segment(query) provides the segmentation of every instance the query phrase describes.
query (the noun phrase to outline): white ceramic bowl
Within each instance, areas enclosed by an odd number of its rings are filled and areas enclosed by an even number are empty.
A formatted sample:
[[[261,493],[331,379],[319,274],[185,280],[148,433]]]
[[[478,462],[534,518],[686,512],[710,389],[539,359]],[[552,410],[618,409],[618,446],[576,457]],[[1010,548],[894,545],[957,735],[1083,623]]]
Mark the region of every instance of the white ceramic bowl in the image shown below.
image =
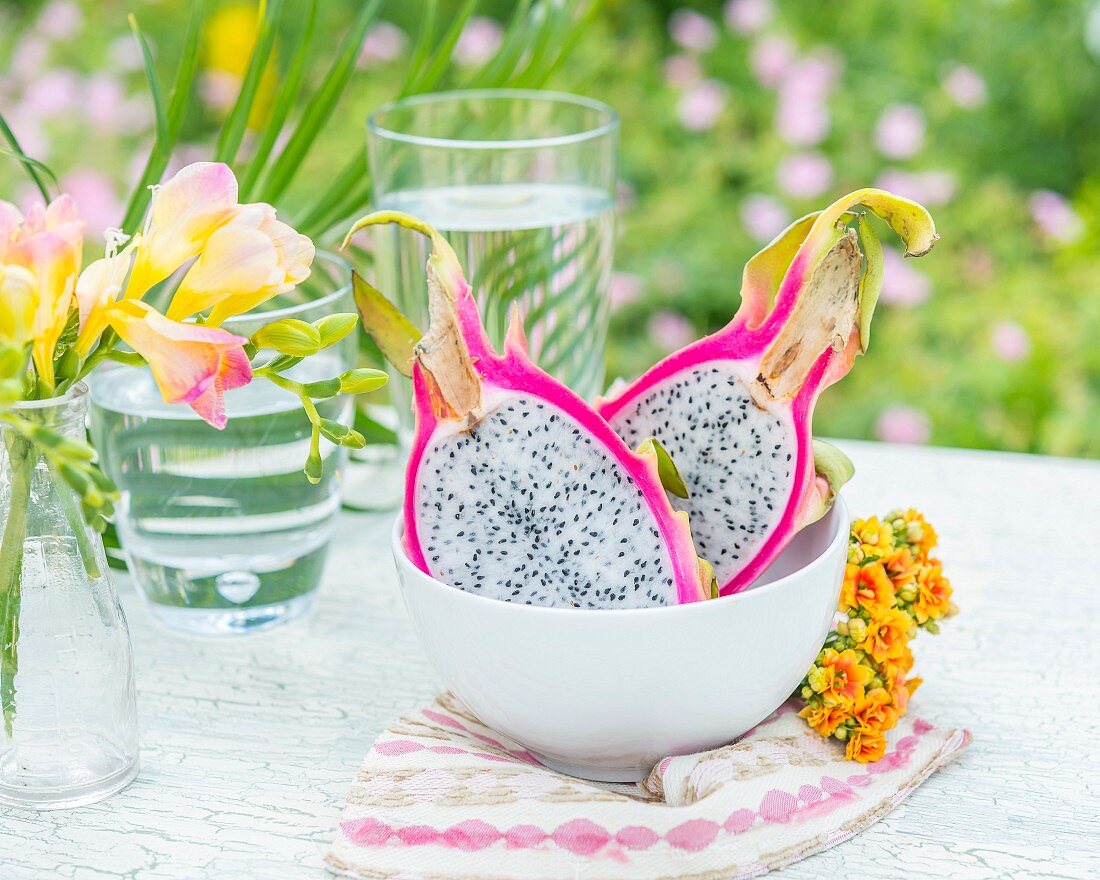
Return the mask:
[[[392,534],[392,549],[405,602],[423,647],[445,684],[485,723],[537,753],[549,767],[573,775],[605,781],[633,781],[643,778],[661,757],[719,747],[747,731],[779,707],[805,675],[829,631],[842,580],[848,540],[848,510],[840,498],[830,514],[799,534],[754,587],[736,595],[682,606],[608,611],[546,608],[507,603],[471,594],[436,581],[413,566],[402,546],[403,525],[400,516]]]

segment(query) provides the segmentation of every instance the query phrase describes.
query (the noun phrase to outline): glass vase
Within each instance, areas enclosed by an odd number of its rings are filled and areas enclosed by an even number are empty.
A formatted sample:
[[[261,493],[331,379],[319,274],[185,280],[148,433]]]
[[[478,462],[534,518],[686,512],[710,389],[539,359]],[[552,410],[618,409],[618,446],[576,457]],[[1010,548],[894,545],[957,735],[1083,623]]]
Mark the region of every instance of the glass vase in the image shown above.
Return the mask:
[[[165,403],[149,370],[118,365],[102,367],[91,376],[91,434],[103,468],[122,493],[113,519],[134,581],[155,619],[176,631],[207,636],[232,636],[266,630],[301,617],[314,603],[333,534],[348,450],[322,438],[323,474],[318,484],[311,484],[302,472],[309,450],[311,425],[297,396],[260,378],[225,395],[228,424],[222,431],[211,427],[186,405]],[[354,312],[346,262],[320,254],[308,282],[253,311],[225,320],[223,329],[246,338],[271,321],[291,318],[309,323],[337,312]],[[286,372],[287,377],[303,383],[327,379],[355,366],[356,336],[350,336]],[[352,398],[343,395],[317,403],[320,416],[345,423],[351,416]],[[267,362],[272,352],[260,352],[255,363]]]
[[[100,536],[85,525],[79,498],[21,429],[0,421],[0,702],[3,718],[0,727],[0,803],[39,809],[72,807],[97,801],[124,788],[138,774],[138,749],[132,650],[126,621],[112,585]],[[84,438],[88,392],[81,384],[64,397],[19,403],[8,411],[6,418],[44,426],[72,438]]]

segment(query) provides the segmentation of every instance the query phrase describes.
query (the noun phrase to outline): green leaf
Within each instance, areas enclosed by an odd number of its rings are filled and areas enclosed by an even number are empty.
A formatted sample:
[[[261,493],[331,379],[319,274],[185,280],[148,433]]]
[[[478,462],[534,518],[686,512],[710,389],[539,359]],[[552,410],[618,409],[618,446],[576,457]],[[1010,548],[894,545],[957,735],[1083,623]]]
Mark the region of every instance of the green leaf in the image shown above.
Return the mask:
[[[28,175],[37,188],[47,204],[51,201],[51,196],[42,179],[43,174],[51,180],[56,188],[60,189],[56,176],[45,164],[26,155],[22,149],[14,133],[0,112],[0,131],[12,149],[1,151],[6,155],[14,156],[23,166]]]
[[[415,78],[405,94],[413,94],[429,90],[434,86],[451,61],[453,50],[467,22],[472,16],[476,8],[477,0],[466,0],[453,18],[450,26],[442,38],[431,59]]]
[[[689,493],[685,483],[670,455],[660,442],[654,437],[650,437],[640,443],[636,449],[637,454],[644,456],[653,455],[656,460],[659,477],[663,487],[673,495],[685,499],[689,497]]]
[[[181,56],[171,94],[168,110],[164,113],[157,80],[151,65],[151,56],[132,16],[132,25],[141,48],[146,73],[157,114],[156,136],[140,179],[130,197],[121,225],[124,231],[135,232],[152,195],[148,188],[159,181],[164,172],[179,136],[199,63],[200,43],[206,12],[206,0],[193,0]]]
[[[340,393],[342,389],[342,383],[340,377],[329,378],[331,379],[320,380],[303,385],[303,390],[311,399],[328,399],[334,397]]]
[[[353,293],[356,305],[363,323],[363,329],[375,341],[385,358],[404,376],[411,377],[414,348],[423,334],[379,291],[353,271]]]
[[[435,23],[438,5],[437,0],[427,0],[421,19],[416,42],[408,62],[405,76],[398,94],[401,99],[410,94],[412,83],[420,74],[424,68],[429,55],[435,28]]]
[[[812,438],[815,470],[816,474],[825,479],[829,490],[819,500],[819,505],[812,510],[808,510],[802,523],[803,527],[821,518],[832,508],[837,494],[843,485],[851,479],[855,472],[854,466],[851,461],[842,451],[832,444],[817,438]]]
[[[524,52],[528,26],[527,16],[531,5],[531,0],[520,0],[509,21],[497,52],[467,82],[466,87],[473,88],[499,87],[505,83]]]
[[[262,200],[270,203],[278,200],[300,168],[313,142],[321,130],[330,120],[333,110],[354,70],[360,47],[367,29],[377,14],[381,0],[371,0],[362,6],[359,14],[341,45],[321,87],[309,102],[294,132],[267,175],[262,190]]]
[[[136,352],[129,352],[117,350],[111,350],[106,353],[105,358],[121,364],[134,367],[140,367],[146,364],[145,358]]]
[[[884,270],[882,245],[870,223],[866,213],[861,213],[858,220],[858,232],[865,261],[865,268],[859,284],[859,320],[860,350],[865,353],[869,345],[872,318],[881,292]]]
[[[260,21],[254,45],[237,98],[221,129],[215,152],[215,161],[232,163],[243,140],[259,89],[271,58],[276,32],[276,24],[280,11],[282,0],[261,0],[259,12]]]
[[[319,333],[322,348],[330,347],[344,338],[355,329],[359,317],[352,313],[337,313],[323,318],[313,323]]]
[[[281,132],[296,101],[310,53],[315,25],[317,4],[315,0],[309,0],[303,31],[287,73],[279,88],[271,110],[271,114],[240,183],[240,198],[242,202],[248,200],[262,173]]]
[[[388,380],[387,374],[380,370],[368,368],[360,368],[346,372],[339,377],[341,391],[350,394],[366,393],[377,389],[385,385]]]
[[[299,319],[287,318],[266,325],[254,333],[250,340],[259,348],[269,348],[286,355],[306,357],[316,353],[321,347],[320,332],[312,325]]]

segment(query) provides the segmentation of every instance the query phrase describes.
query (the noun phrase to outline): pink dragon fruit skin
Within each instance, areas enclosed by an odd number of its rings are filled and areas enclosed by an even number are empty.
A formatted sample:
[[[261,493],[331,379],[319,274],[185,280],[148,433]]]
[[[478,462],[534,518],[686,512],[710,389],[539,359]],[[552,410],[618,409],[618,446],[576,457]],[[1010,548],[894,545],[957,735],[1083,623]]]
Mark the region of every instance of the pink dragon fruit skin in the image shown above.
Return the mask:
[[[932,219],[922,206],[880,190],[860,189],[825,209],[798,220],[745,265],[741,305],[728,326],[675,352],[597,406],[600,413],[629,444],[639,435],[655,436],[674,458],[688,488],[689,498],[673,505],[688,512],[698,552],[712,564],[723,596],[750,585],[778,555],[800,528],[822,516],[831,502],[833,475],[846,467],[835,462],[840,453],[818,444],[819,455],[833,457],[832,467],[816,463],[810,425],[816,400],[824,388],[843,377],[868,344],[870,323],[882,280],[882,249],[866,215],[850,213],[860,204],[886,221],[906,244],[908,257],[924,255],[938,240]]]
[[[501,356],[492,348],[454,251],[434,229],[407,215],[386,211],[371,215],[357,222],[349,235],[369,224],[396,223],[431,237],[433,251],[428,261],[431,326],[416,348],[412,371],[416,428],[406,474],[404,512],[406,549],[413,564],[438,580],[484,596],[527,604],[600,608],[627,608],[697,601],[711,596],[712,572],[696,555],[686,514],[674,511],[660,482],[655,454],[635,454],[590,406],[531,362],[516,312]]]

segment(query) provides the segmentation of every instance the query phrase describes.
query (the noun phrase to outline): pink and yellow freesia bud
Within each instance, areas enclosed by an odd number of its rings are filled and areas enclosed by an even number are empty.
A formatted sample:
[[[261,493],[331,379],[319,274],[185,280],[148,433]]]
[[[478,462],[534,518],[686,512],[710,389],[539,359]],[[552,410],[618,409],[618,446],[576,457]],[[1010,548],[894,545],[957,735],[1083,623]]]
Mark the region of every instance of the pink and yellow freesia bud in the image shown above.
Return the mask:
[[[252,377],[251,366],[243,348],[246,339],[217,328],[169,320],[143,301],[121,300],[106,308],[106,319],[122,339],[146,359],[165,402],[186,403],[202,418],[217,429],[224,428],[227,422],[224,399],[225,392],[248,384]]]
[[[37,282],[34,274],[24,267],[0,265],[0,342],[16,348],[21,348],[33,339],[34,322],[38,303],[38,293]]]
[[[82,357],[87,356],[99,339],[107,324],[106,311],[109,305],[119,299],[134,258],[134,252],[140,241],[140,236],[136,236],[125,249],[114,255],[97,260],[89,264],[80,275],[76,284],[75,293],[79,311],[79,334],[74,347]]]
[[[67,321],[82,255],[84,224],[79,218],[75,204],[69,196],[63,194],[48,205],[36,204],[24,218],[10,203],[0,203],[0,261],[27,269],[34,275],[37,288],[37,308],[34,322],[32,355],[40,380],[48,386],[54,384],[53,357],[56,344]]]
[[[238,186],[231,169],[223,163],[200,162],[187,166],[155,190],[144,235],[144,243],[137,256],[126,292],[126,298],[140,298],[149,288],[167,278],[199,254],[212,233],[231,219],[238,211]]]
[[[206,241],[198,258],[188,270],[172,299],[166,314],[177,321],[211,308],[207,323],[217,327],[228,317],[246,312],[275,296],[288,291],[308,277],[314,254],[313,241],[277,219],[275,209],[263,203],[242,205],[231,220],[213,232]]]

